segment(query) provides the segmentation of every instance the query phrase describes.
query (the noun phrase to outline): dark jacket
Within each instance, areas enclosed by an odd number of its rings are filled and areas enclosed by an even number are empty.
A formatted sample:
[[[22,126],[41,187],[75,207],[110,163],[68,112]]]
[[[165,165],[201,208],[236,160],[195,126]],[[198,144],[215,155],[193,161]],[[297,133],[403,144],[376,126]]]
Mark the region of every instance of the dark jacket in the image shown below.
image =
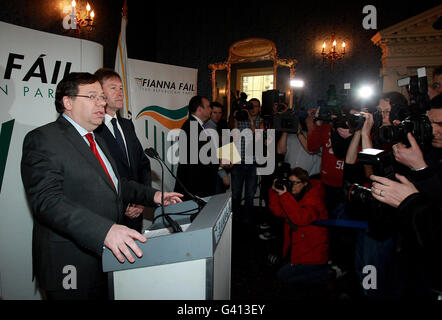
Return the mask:
[[[199,141],[199,136],[204,130],[193,116],[189,116],[189,120],[188,118],[181,128],[182,132],[186,134],[186,137],[183,145],[179,144],[179,163],[177,171],[177,178],[183,183],[187,190],[197,196],[204,197],[215,194],[216,190],[216,184],[217,172],[219,165],[210,163],[206,164],[202,163],[199,156],[201,148],[211,142],[205,141]],[[183,189],[178,182],[176,182],[174,191],[184,194],[183,200],[188,200],[189,198],[185,193]],[[191,136],[191,128],[192,124],[198,136]],[[187,156],[184,158],[183,148],[185,147]],[[191,163],[194,159],[197,163]],[[193,150],[192,146],[196,146]],[[208,154],[211,155],[210,151]]]
[[[94,132],[104,140],[116,164],[119,175],[129,180],[133,180],[150,188],[152,185],[151,170],[150,161],[143,151],[142,145],[136,135],[134,126],[132,121],[118,116],[116,117],[123,131],[128,153],[129,161],[117,143],[117,141],[108,128],[104,123],[97,128]],[[142,214],[137,218],[133,219],[123,216],[123,224],[140,232],[142,227],[142,221],[143,217]],[[129,203],[124,203],[123,212]]]
[[[430,152],[424,155],[425,160],[428,166],[426,169],[419,171],[409,171],[408,177],[413,183],[420,192],[425,192],[431,197],[432,201],[442,202],[441,196],[442,184],[442,149],[438,148],[432,148]]]
[[[96,141],[110,162],[119,182],[116,190],[100,163],[80,134],[66,119],[61,116],[55,121],[29,132],[24,139],[21,172],[24,187],[29,200],[34,219],[33,238],[33,271],[41,288],[48,290],[63,290],[64,266],[73,265],[77,271],[77,288],[81,289],[101,286],[107,283],[107,278],[102,271],[101,258],[105,238],[112,225],[121,221],[123,209],[123,201],[146,205],[153,205],[154,190],[119,177],[116,165],[102,139],[96,135]]]

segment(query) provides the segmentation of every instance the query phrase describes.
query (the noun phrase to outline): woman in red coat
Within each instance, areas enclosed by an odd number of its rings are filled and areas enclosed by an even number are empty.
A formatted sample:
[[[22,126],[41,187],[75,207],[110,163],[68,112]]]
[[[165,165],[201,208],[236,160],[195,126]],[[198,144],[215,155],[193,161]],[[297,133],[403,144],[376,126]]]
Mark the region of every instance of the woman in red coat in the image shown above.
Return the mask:
[[[288,179],[293,183],[289,193],[284,185],[282,190],[275,188],[275,182],[269,192],[269,205],[270,209],[274,215],[285,219],[284,232],[284,236],[283,255],[287,258],[290,247],[290,262],[282,267],[278,272],[278,279],[284,282],[291,283],[326,283],[328,278],[328,235],[327,228],[311,225],[315,221],[329,218],[327,212],[324,201],[324,190],[320,181],[314,179],[310,180],[307,172],[299,167],[291,170],[291,174]]]

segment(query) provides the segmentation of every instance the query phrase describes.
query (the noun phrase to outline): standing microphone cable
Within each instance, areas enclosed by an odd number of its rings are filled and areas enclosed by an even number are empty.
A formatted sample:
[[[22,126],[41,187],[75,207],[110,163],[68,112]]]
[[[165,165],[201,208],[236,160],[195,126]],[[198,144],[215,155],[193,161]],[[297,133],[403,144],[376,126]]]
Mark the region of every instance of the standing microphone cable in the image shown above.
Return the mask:
[[[165,214],[164,207],[164,169],[162,163],[158,158],[154,157],[152,157],[160,163],[161,169],[161,209],[163,224],[167,227],[171,227],[174,233],[178,232],[182,232],[182,230],[181,226],[168,215]],[[164,219],[166,219],[168,223],[168,226],[165,222]]]

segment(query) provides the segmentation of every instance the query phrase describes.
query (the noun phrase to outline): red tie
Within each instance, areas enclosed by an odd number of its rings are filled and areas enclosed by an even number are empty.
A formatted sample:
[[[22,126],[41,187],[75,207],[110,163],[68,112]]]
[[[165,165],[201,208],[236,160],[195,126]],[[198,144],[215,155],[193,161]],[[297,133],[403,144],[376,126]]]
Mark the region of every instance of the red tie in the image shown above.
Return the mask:
[[[104,163],[96,147],[96,144],[91,133],[89,133],[85,135],[90,144],[90,148],[97,158],[105,171],[109,179],[114,187],[115,189],[115,186],[112,180]]]

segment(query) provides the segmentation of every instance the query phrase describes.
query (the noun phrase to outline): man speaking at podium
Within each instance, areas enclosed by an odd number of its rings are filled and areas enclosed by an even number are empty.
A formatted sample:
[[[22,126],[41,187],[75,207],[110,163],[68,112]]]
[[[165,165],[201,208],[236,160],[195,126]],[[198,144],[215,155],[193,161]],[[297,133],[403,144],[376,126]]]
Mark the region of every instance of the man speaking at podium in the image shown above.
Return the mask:
[[[102,272],[101,257],[104,246],[108,247],[122,264],[127,259],[131,264],[134,260],[129,248],[140,258],[143,253],[133,240],[145,242],[146,238],[136,231],[120,224],[124,211],[123,202],[144,205],[151,205],[161,203],[161,192],[157,190],[120,177],[106,145],[100,137],[94,136],[93,132],[103,121],[105,112],[106,98],[97,77],[89,73],[71,73],[57,84],[55,99],[56,111],[61,114],[56,121],[29,132],[24,139],[21,167],[21,175],[34,217],[33,240],[33,272],[40,288],[44,290],[48,299],[107,299],[107,276]],[[164,194],[164,205],[181,202],[182,194],[170,192]]]

